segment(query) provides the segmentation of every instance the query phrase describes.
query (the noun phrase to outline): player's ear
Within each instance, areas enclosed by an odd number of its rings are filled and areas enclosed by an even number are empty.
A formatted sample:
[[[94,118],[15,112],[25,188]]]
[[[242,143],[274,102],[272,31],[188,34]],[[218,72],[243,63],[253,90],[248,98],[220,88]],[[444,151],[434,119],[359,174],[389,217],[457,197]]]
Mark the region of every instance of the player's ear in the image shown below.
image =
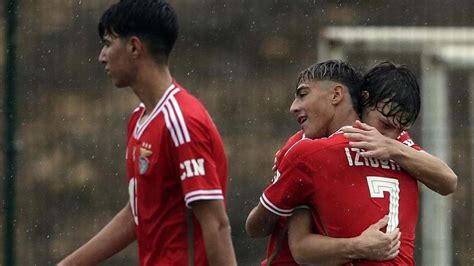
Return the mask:
[[[130,37],[127,43],[127,49],[134,59],[135,58],[139,57],[140,55],[144,53],[145,46],[141,39],[136,36],[131,36],[133,37]]]
[[[345,92],[345,88],[344,86],[340,84],[335,84],[337,85],[333,88],[332,93],[331,104],[336,105],[343,101]]]
[[[368,100],[369,96],[370,96],[368,91],[364,90],[363,90],[360,95],[360,98],[362,102],[364,102]]]

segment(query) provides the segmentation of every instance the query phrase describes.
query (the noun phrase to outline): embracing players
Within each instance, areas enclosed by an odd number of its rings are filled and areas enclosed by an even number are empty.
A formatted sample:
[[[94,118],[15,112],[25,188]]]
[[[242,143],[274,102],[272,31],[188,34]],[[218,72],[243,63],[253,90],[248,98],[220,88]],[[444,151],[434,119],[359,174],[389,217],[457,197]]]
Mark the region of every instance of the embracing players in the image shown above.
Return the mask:
[[[271,260],[272,265],[295,265],[286,242],[286,220],[278,217],[291,215],[294,203],[308,204],[313,208],[314,222],[318,227],[318,232],[335,238],[312,235],[313,245],[300,241],[306,232],[291,232],[292,228],[308,230],[303,226],[290,226],[290,240],[294,240],[292,251],[300,262],[308,263],[327,262],[343,262],[360,258],[384,260],[396,257],[398,250],[399,236],[396,230],[398,217],[402,217],[400,227],[402,234],[402,254],[395,259],[401,263],[412,263],[414,232],[417,217],[418,193],[415,180],[407,177],[402,168],[431,188],[443,194],[449,194],[456,186],[456,175],[440,160],[426,153],[404,146],[401,142],[414,145],[402,128],[408,128],[415,120],[419,111],[419,89],[414,75],[406,68],[386,62],[375,67],[365,77],[363,93],[358,92],[362,83],[360,74],[347,64],[339,61],[328,61],[310,67],[301,73],[298,80],[295,100],[291,109],[296,115],[306,137],[314,139],[334,134],[340,127],[353,124],[357,118],[358,97],[362,95],[363,119],[375,125],[384,135],[394,138],[399,135],[400,143],[381,135],[373,128],[359,122],[355,124],[358,128],[344,128],[346,136],[362,142],[352,143],[331,158],[333,146],[325,147],[330,138],[343,146],[341,131],[328,139],[319,141],[302,140],[303,133],[297,133],[277,155],[275,180],[261,197],[261,203],[250,214],[247,221],[247,230],[251,236],[264,236],[272,234],[264,264]],[[362,178],[361,175],[383,177],[384,172],[391,177],[397,177],[398,187],[404,188],[400,194],[390,192],[393,197],[405,195],[396,201],[391,198],[373,199],[375,194],[370,191],[371,186],[384,186],[393,179],[383,179]],[[388,223],[394,231],[390,234],[383,234],[378,230]],[[303,178],[299,167],[303,167],[307,178]],[[392,214],[386,219],[381,219],[384,212]],[[378,159],[363,156],[381,156],[386,156]],[[387,200],[391,200],[392,206],[389,211]],[[388,197],[378,191],[377,197]],[[284,161],[299,162],[297,166]],[[308,152],[319,149],[321,154]],[[392,152],[385,154],[381,149],[388,151],[390,147]],[[363,214],[353,216],[358,210]],[[330,231],[336,227],[340,230]],[[388,160],[395,159],[397,163]],[[296,157],[289,156],[296,153]]]

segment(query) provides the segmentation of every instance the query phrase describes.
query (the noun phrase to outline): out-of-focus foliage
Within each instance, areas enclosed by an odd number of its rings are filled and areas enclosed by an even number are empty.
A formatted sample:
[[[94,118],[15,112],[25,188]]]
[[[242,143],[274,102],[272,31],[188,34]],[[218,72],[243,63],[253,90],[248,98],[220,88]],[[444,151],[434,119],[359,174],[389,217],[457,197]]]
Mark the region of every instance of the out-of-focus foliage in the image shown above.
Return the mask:
[[[101,229],[128,200],[124,165],[125,131],[128,115],[139,102],[130,90],[113,88],[97,59],[101,46],[97,33],[97,22],[101,14],[113,1],[44,1],[22,0],[18,12],[18,120],[17,233],[17,265],[51,265],[79,246]],[[233,239],[240,265],[256,265],[263,257],[266,240],[252,240],[244,234],[244,220],[272,175],[271,170],[274,153],[297,128],[289,113],[297,73],[317,60],[317,46],[320,28],[331,25],[473,26],[474,1],[458,0],[455,5],[440,0],[396,1],[308,1],[272,0],[194,1],[176,0],[171,2],[177,11],[181,25],[180,36],[171,58],[172,71],[177,81],[201,99],[213,117],[224,139],[229,161],[229,178],[228,207],[233,229]],[[469,119],[468,84],[465,73],[450,74],[451,121],[445,123],[453,128],[453,166],[459,177],[458,191],[453,196],[453,251],[456,265],[471,265],[474,259],[474,233],[472,184],[470,168],[473,152],[469,150]],[[132,246],[108,261],[106,265],[136,265],[136,247]],[[418,72],[419,62],[410,55],[372,55],[372,58],[385,58],[409,65]],[[366,55],[350,54],[350,61],[364,69],[373,63]],[[4,30],[0,34],[0,65],[4,66]],[[419,127],[415,126],[412,135],[417,139]],[[4,15],[2,11],[0,29],[4,29]],[[0,111],[3,115],[3,93]],[[0,127],[5,127],[2,117]]]

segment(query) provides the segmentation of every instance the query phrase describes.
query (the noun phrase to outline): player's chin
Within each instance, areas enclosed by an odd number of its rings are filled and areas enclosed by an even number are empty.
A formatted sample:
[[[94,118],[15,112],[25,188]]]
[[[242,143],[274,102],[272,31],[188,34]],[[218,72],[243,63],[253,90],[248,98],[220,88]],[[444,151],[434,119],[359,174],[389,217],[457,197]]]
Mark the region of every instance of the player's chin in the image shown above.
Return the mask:
[[[124,88],[129,86],[130,85],[126,82],[121,81],[116,79],[112,79],[112,81],[115,86],[115,87],[120,88]]]

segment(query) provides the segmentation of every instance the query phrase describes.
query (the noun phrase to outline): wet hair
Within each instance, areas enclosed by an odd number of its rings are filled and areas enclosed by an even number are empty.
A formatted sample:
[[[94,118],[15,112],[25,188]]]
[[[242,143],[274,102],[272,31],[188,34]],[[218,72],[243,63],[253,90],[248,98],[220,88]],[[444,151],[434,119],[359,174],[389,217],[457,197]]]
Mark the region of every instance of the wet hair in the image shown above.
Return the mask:
[[[392,62],[384,61],[372,68],[364,77],[363,91],[368,91],[368,98],[361,98],[361,108],[375,108],[379,111],[386,117],[391,118],[393,122],[397,122],[403,128],[409,128],[416,120],[419,114],[421,106],[420,89],[416,78],[413,72],[403,65],[397,65]],[[385,107],[389,107],[385,111]]]
[[[155,58],[158,63],[167,63],[169,55],[174,45],[178,35],[179,26],[177,16],[173,8],[167,3],[161,0],[121,0],[113,5],[103,13],[98,26],[99,35],[102,40],[107,34],[124,39],[134,36],[138,37],[142,40],[149,51]]]
[[[330,60],[314,64],[303,71],[299,73],[296,86],[298,87],[302,82],[311,81],[317,82],[318,81],[331,81],[335,82],[340,83],[347,87],[351,97],[351,100],[354,110],[358,110],[359,104],[360,90],[363,83],[363,77],[361,73],[353,67],[347,63],[340,60]]]

